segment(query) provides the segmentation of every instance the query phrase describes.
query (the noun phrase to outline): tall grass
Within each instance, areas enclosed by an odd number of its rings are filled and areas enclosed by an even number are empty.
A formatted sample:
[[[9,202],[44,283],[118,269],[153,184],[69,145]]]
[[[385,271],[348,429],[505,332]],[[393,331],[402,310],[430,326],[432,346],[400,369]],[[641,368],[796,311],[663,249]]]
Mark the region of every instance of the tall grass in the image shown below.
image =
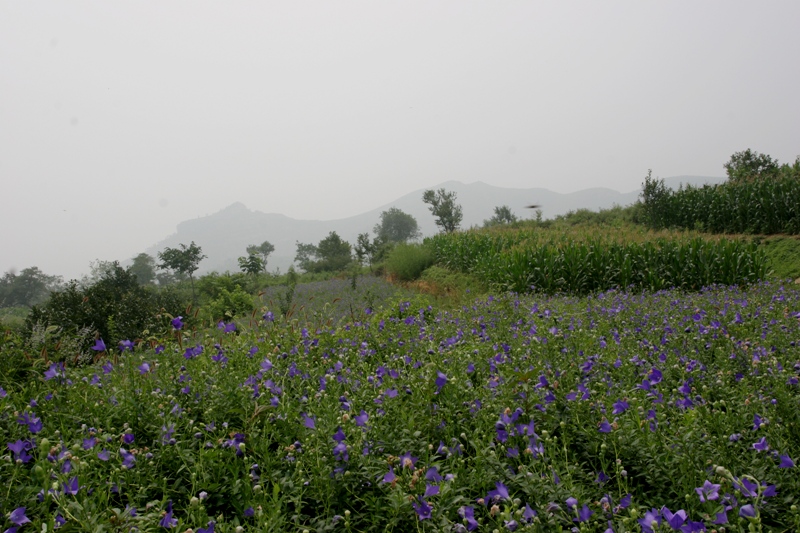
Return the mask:
[[[766,277],[768,268],[765,254],[754,244],[739,240],[719,239],[705,239],[695,236],[669,238],[627,230],[614,233],[587,232],[580,239],[574,234],[523,231],[513,232],[476,232],[435,236],[430,241],[437,263],[457,271],[469,272],[493,286],[517,292],[539,291],[551,294],[560,292],[564,293],[583,294],[614,288],[655,291],[667,288],[698,289],[715,283],[730,284],[751,283]]]
[[[698,188],[690,186],[673,191],[665,187],[662,180],[653,180],[648,177],[645,183],[643,198],[644,217],[650,227],[661,228],[665,227],[698,229],[714,233],[785,234],[800,234],[800,180],[793,177],[754,180],[740,183],[726,183],[712,186],[708,185]]]

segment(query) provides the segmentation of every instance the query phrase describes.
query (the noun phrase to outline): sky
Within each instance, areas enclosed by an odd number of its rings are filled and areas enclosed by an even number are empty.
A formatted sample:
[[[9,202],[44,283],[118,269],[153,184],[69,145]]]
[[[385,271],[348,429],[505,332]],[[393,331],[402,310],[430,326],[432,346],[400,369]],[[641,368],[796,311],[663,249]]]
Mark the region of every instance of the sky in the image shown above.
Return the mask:
[[[255,210],[303,219],[332,220],[370,211],[411,192],[452,180],[514,188],[541,187],[563,193],[600,186],[626,192],[638,189],[649,168],[655,176],[724,176],[723,165],[733,153],[749,148],[788,163],[800,155],[800,72],[798,68],[800,1],[702,1],[413,1],[158,1],[0,1],[0,272],[37,266],[48,274],[79,277],[93,260],[127,260],[171,234],[179,222],[214,213],[237,201]]]

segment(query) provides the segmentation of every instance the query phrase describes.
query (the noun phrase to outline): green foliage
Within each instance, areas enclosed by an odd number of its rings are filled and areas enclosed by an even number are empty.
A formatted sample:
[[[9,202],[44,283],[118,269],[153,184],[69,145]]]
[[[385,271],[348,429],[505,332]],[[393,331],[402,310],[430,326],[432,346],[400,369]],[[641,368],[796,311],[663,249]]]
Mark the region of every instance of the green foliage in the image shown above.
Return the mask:
[[[689,186],[675,191],[667,189],[661,180],[653,180],[647,177],[641,198],[643,219],[650,228],[684,228],[716,233],[779,234],[800,234],[800,178],[781,176],[769,180],[732,181],[719,185],[697,188]]]
[[[429,205],[429,209],[435,218],[435,223],[439,227],[446,233],[452,233],[458,229],[463,218],[462,207],[456,203],[457,194],[453,191],[449,192],[442,188],[436,191],[432,190],[426,190],[423,194],[423,202]]]
[[[760,242],[760,246],[766,255],[769,267],[772,277],[781,280],[789,279],[794,280],[800,279],[800,239],[793,237],[771,237]]]
[[[433,263],[433,255],[429,246],[424,244],[408,243],[400,243],[393,248],[386,259],[385,264],[385,269],[386,273],[401,281],[411,281],[419,278],[423,271]]]
[[[52,290],[57,290],[62,284],[62,278],[58,276],[49,276],[45,274],[37,267],[30,267],[22,270],[18,275],[12,271],[6,272],[0,279],[0,308],[21,306],[30,307],[45,300]]]
[[[616,288],[654,291],[672,287],[696,290],[712,284],[743,284],[765,279],[768,269],[765,255],[755,244],[737,240],[705,240],[699,237],[678,239],[659,238],[637,242],[621,238],[616,241],[601,234],[581,239],[572,238],[554,232],[548,235],[536,231],[498,232],[485,231],[435,236],[428,241],[435,254],[435,262],[454,270],[472,274],[492,286],[517,292],[537,291],[551,294],[560,292],[582,294]]]
[[[328,236],[320,241],[317,245],[297,243],[297,253],[295,259],[301,269],[307,272],[336,272],[344,270],[349,266],[352,261],[351,248],[350,244],[342,239],[335,231],[331,231]]]
[[[140,285],[150,285],[156,280],[156,266],[155,259],[151,256],[145,253],[139,253],[133,260],[132,265],[128,267],[128,270],[135,275]]]
[[[797,333],[798,288],[764,283],[749,288],[717,287],[696,294],[673,290],[643,295],[612,291],[583,298],[495,294],[443,311],[430,296],[390,296],[340,325],[275,317],[227,334],[216,328],[165,332],[147,344],[84,368],[29,364],[24,339],[0,336],[0,439],[5,447],[0,467],[4,527],[14,527],[8,513],[22,506],[29,521],[19,531],[51,531],[58,515],[62,531],[199,531],[213,520],[217,531],[375,531],[453,533],[465,530],[465,510],[474,515],[476,531],[642,531],[638,522],[652,509],[671,509],[710,531],[724,515],[726,531],[799,531],[800,475],[787,463],[800,457]],[[347,280],[339,280],[339,294],[329,294],[327,304],[351,293]],[[719,497],[698,494],[706,483],[719,485]],[[676,531],[663,519],[654,531]]]
[[[115,263],[113,269],[109,271],[96,283],[87,288],[82,288],[73,280],[63,290],[53,293],[47,302],[33,307],[26,321],[26,334],[30,337],[37,327],[55,327],[64,334],[77,335],[82,331],[89,331],[92,336],[85,336],[80,347],[80,352],[86,352],[96,334],[113,345],[120,340],[140,338],[148,333],[168,326],[167,314],[178,315],[184,306],[173,291],[148,289],[139,285],[136,276]]]
[[[203,316],[211,321],[228,320],[250,314],[255,307],[254,298],[248,293],[238,286],[231,292],[225,288],[221,288],[217,296],[202,307]]]
[[[180,244],[180,248],[167,248],[158,254],[161,261],[158,266],[163,269],[170,269],[182,275],[188,275],[191,283],[193,300],[195,300],[193,273],[199,268],[199,264],[206,256],[202,253],[202,249],[192,241],[190,245]]]
[[[269,255],[273,252],[275,248],[269,241],[265,241],[259,245],[251,245],[247,246],[246,250],[249,256],[253,256],[254,255],[261,259],[262,264],[264,272],[267,272],[267,263]]]
[[[220,297],[223,290],[230,292],[234,292],[237,290],[245,290],[247,286],[247,282],[246,275],[241,273],[231,273],[227,272],[222,274],[215,272],[211,272],[200,277],[197,282],[197,286],[198,292],[203,302],[212,300]]]
[[[494,214],[490,219],[484,220],[483,227],[489,227],[499,225],[511,224],[518,221],[518,217],[514,215],[509,206],[504,205],[494,207]]]
[[[255,277],[264,270],[264,262],[260,256],[252,253],[245,257],[243,256],[238,258],[238,262],[240,269],[243,273],[248,274]]]
[[[426,292],[439,296],[445,295],[457,300],[464,299],[473,299],[479,295],[487,292],[488,288],[480,279],[468,273],[458,272],[448,269],[439,265],[432,265],[425,270],[419,278],[421,284],[421,288]]]
[[[777,160],[773,160],[771,156],[752,151],[748,148],[747,150],[734,153],[728,162],[723,165],[730,181],[737,183],[767,178],[772,178],[777,176],[780,168]]]
[[[387,243],[398,243],[419,238],[421,235],[416,219],[411,215],[404,212],[397,208],[393,207],[386,211],[383,211],[380,215],[381,219],[380,223],[376,224],[373,231],[380,242]]]

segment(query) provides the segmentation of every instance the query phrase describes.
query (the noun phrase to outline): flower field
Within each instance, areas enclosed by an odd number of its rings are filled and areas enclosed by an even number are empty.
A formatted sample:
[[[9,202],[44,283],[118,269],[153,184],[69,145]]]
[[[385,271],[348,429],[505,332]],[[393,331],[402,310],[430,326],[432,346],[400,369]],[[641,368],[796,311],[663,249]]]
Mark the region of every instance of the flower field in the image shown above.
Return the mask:
[[[424,296],[383,296],[369,308],[348,304],[344,321],[286,319],[275,309],[263,309],[261,319],[193,330],[178,316],[170,329],[142,342],[125,339],[97,340],[95,365],[81,367],[38,361],[27,380],[0,379],[0,527],[9,531],[400,531],[618,531],[800,531],[800,479],[795,464],[800,458],[800,292],[794,287],[763,283],[746,288],[716,286],[694,293],[667,291],[639,294],[611,291],[580,298],[507,295],[483,298],[459,309],[437,309]],[[24,348],[7,334],[0,347],[0,357],[18,356]]]

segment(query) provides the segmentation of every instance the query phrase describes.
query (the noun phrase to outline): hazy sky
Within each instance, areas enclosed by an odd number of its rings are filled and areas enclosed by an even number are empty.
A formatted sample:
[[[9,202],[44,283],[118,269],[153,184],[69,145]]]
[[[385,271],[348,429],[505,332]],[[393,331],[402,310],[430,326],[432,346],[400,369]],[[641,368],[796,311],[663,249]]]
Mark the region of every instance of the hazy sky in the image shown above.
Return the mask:
[[[47,273],[73,277],[87,271],[90,260],[128,259],[175,231],[177,222],[213,213],[238,200],[255,210],[311,219],[343,218],[381,206],[405,194],[449,180],[480,181],[503,187],[542,187],[563,193],[599,185],[625,192],[637,189],[650,167],[656,176],[724,175],[722,164],[735,152],[750,148],[790,163],[800,154],[800,70],[798,66],[800,1],[701,1],[377,1],[126,1],[0,1],[0,271],[37,265]]]

